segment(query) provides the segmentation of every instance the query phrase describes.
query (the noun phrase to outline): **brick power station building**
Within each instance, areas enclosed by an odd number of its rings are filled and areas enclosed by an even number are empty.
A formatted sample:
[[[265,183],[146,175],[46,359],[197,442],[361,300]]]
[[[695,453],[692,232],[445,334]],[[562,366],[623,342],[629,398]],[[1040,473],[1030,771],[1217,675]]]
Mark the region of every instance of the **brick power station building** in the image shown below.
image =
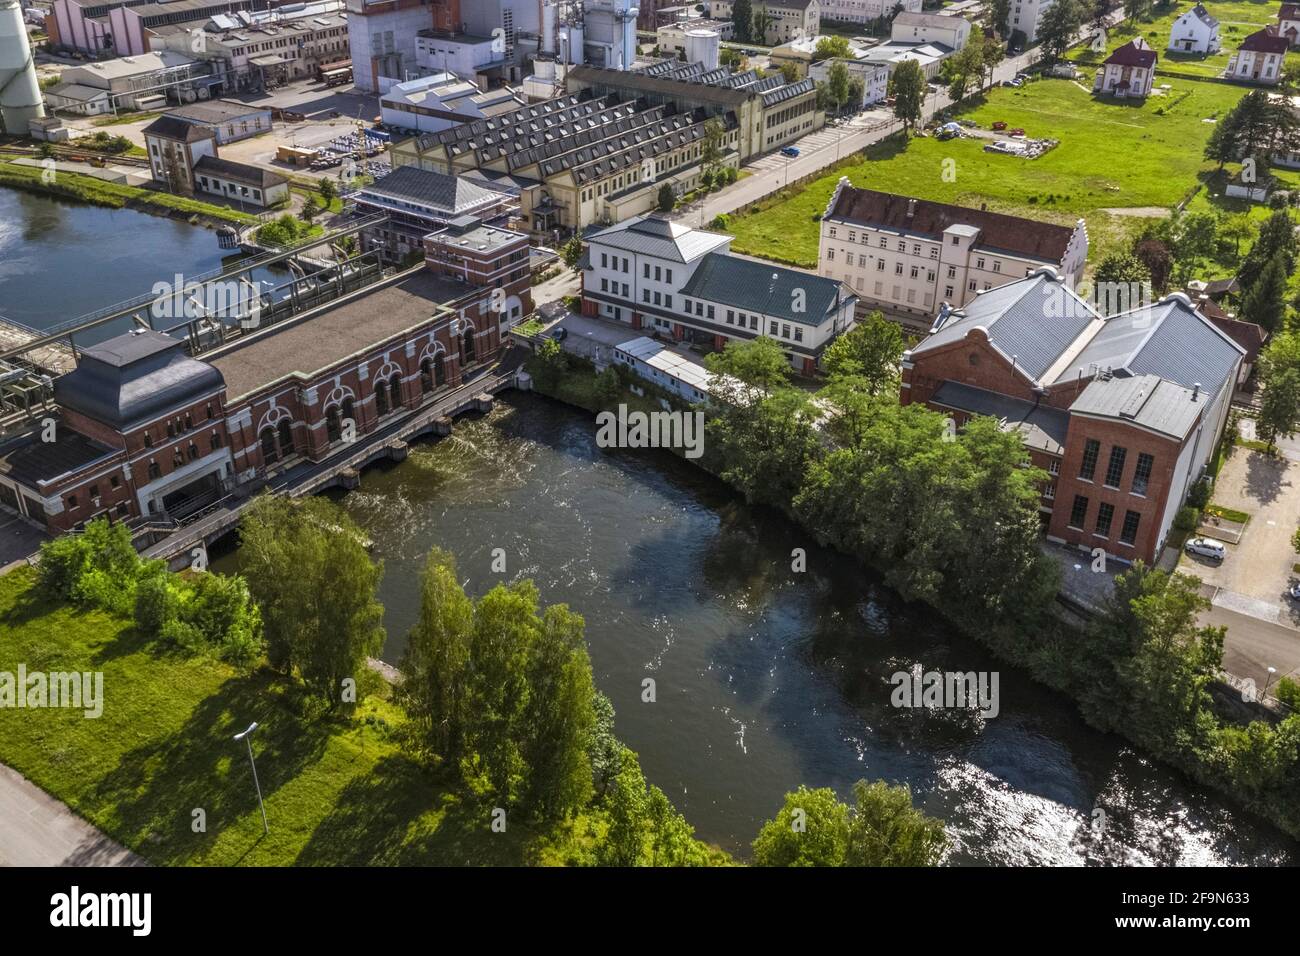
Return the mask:
[[[1120,560],[1155,562],[1164,546],[1176,514],[1194,483],[1201,478],[1224,429],[1245,350],[1196,310],[1185,294],[1174,293],[1151,305],[1105,318],[1077,296],[1053,268],[1043,267],[1024,278],[980,293],[962,308],[942,310],[930,336],[903,356],[901,403],[921,402],[951,415],[959,426],[974,415],[990,415],[1022,433],[1032,462],[1050,474],[1040,504],[1047,537],[1088,550],[1099,547]]]
[[[462,383],[464,375],[498,356],[502,326],[512,313],[531,311],[527,237],[465,218],[425,238],[426,263],[193,358],[183,340],[151,330],[136,330],[83,350],[77,368],[54,382],[58,412],[52,435],[42,427],[0,445],[0,504],[53,533],[79,528],[92,518],[182,520],[227,495],[251,489],[276,473],[305,462],[320,462],[341,449],[352,433],[361,438]]]

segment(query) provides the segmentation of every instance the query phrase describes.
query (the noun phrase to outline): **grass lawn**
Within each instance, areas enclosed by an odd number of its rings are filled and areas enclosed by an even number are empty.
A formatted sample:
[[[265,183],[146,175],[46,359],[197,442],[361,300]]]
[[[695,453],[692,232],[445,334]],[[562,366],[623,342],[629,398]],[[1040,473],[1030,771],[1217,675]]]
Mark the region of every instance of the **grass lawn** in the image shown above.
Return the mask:
[[[215,660],[179,655],[142,639],[129,622],[104,614],[48,605],[29,590],[34,574],[25,568],[0,578],[0,671],[16,672],[20,662],[31,671],[103,671],[104,713],[96,720],[69,709],[0,709],[0,759],[61,800],[123,844],[160,865],[417,864],[513,864],[556,861],[594,818],[580,817],[571,827],[547,836],[512,818],[505,833],[490,832],[490,808],[470,801],[403,755],[385,731],[362,722],[367,715],[395,724],[401,719],[394,705],[370,696],[352,721],[304,718],[300,686],[264,668],[245,674]],[[245,749],[231,738],[254,720],[261,724],[253,743],[270,826],[265,837]],[[195,809],[206,813],[206,833],[192,832]]]
[[[1245,87],[1176,79],[1168,96],[1153,96],[1143,104],[1094,99],[1090,92],[1068,79],[1044,79],[1018,89],[998,88],[958,112],[987,130],[995,120],[1025,128],[1030,137],[1059,139],[1061,145],[1035,160],[984,152],[982,140],[965,138],[943,142],[927,137],[905,142],[896,136],[867,150],[865,162],[827,175],[761,211],[733,218],[728,230],[736,235],[735,250],[808,267],[816,264],[818,237],[817,222],[841,174],[858,186],[974,207],[984,204],[996,211],[1065,224],[1086,217],[1090,236],[1090,260],[1096,262],[1143,224],[1140,216],[1109,213],[1108,209],[1130,210],[1166,209],[1179,203],[1215,165],[1202,160],[1203,147],[1214,126],[1204,120],[1224,114],[1246,92]]]
[[[106,116],[92,120],[92,126],[102,127],[140,122],[153,119],[163,115],[163,111],[145,111],[141,112],[120,113],[115,116]]]
[[[1161,81],[1160,74],[1167,73],[1214,77],[1221,75],[1226,68],[1230,58],[1245,38],[1268,24],[1275,24],[1278,4],[1251,0],[1232,0],[1232,2],[1208,2],[1203,5],[1220,22],[1221,52],[1206,58],[1198,54],[1167,51],[1173,22],[1193,6],[1189,2],[1178,3],[1152,20],[1118,24],[1108,32],[1106,52],[1096,52],[1086,45],[1077,47],[1066,57],[1086,68],[1088,84],[1095,69],[1117,48],[1140,36],[1158,53],[1157,86]],[[1288,54],[1288,61],[1300,58],[1295,54]]]

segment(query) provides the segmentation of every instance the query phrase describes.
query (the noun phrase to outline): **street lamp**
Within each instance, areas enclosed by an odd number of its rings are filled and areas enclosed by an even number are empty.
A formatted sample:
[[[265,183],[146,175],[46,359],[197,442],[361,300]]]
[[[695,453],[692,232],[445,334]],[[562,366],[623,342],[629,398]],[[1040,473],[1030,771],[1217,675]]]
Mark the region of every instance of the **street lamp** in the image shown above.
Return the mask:
[[[1268,678],[1266,682],[1262,696],[1266,698],[1268,693],[1268,689],[1273,679],[1273,677],[1276,673],[1276,668],[1270,665],[1267,669]]]
[[[257,775],[255,763],[251,746],[251,736],[259,727],[259,723],[253,721],[245,731],[234,736],[235,741],[242,741],[246,743],[249,758],[264,825],[264,834],[269,834],[269,825],[267,821],[264,804]]]

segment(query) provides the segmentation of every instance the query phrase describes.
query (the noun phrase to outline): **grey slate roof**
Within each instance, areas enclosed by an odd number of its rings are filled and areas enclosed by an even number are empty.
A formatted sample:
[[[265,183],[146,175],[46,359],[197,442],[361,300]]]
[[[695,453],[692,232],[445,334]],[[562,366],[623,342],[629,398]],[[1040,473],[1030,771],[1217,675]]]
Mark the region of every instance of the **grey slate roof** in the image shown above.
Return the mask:
[[[1198,384],[1213,397],[1231,376],[1244,350],[1197,312],[1184,295],[1176,293],[1145,309],[1141,308],[1107,318],[1092,339],[1058,378],[1057,382],[1108,371],[1120,376],[1156,375],[1188,388]]]
[[[208,139],[215,139],[215,133],[209,128],[167,115],[162,115],[141,131],[146,135],[153,135],[177,141],[190,143]]]
[[[689,281],[680,291],[683,296],[714,302],[804,325],[818,326],[832,319],[846,301],[857,299],[841,283],[828,278],[726,254],[710,253],[698,265]],[[801,298],[804,311],[795,311],[794,306]]]
[[[1070,415],[1064,410],[1024,400],[949,380],[943,382],[930,399],[930,403],[965,412],[993,417],[1003,422],[1006,427],[1019,429],[1027,447],[1058,455],[1063,453]]]
[[[936,331],[911,351],[915,355],[961,340],[974,328],[983,326],[993,345],[1010,359],[1031,379],[1038,381],[1096,318],[1096,313],[1049,269],[1038,269],[1033,275],[981,293],[962,309],[949,314]]]
[[[1197,3],[1189,12],[1207,26],[1213,28],[1218,26],[1219,21],[1211,15],[1205,7],[1201,3]]]
[[[264,191],[288,182],[288,178],[276,172],[262,167],[204,155],[195,164],[195,171],[254,186]]]
[[[613,227],[593,233],[587,237],[588,241],[630,252],[654,256],[662,259],[680,262],[689,262],[730,242],[730,237],[694,229],[655,215],[633,217]]]
[[[38,489],[39,482],[48,481],[115,454],[116,450],[68,428],[56,428],[54,442],[43,442],[38,433],[31,433],[0,444],[0,473],[33,489]]]
[[[119,431],[128,431],[165,415],[222,388],[224,383],[221,373],[211,365],[191,358],[185,353],[183,341],[152,330],[126,333],[84,350],[77,368],[54,381],[55,399],[61,406],[78,411]]]
[[[400,166],[361,190],[360,197],[370,196],[428,206],[453,214],[478,208],[492,201],[500,201],[504,198],[500,193],[480,186],[464,178],[426,170],[414,165]]]
[[[1100,379],[1089,384],[1071,407],[1070,412],[1131,422],[1180,441],[1194,428],[1203,410],[1209,406],[1214,397],[1202,391],[1196,399],[1192,390],[1153,375],[1141,375],[1136,377]]]

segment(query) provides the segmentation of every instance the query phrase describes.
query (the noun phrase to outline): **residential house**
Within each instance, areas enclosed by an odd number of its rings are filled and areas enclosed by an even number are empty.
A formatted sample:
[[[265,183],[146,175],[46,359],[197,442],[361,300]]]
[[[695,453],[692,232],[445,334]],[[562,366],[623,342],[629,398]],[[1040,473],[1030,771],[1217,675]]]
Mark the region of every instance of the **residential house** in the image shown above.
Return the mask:
[[[1219,23],[1201,3],[1197,3],[1194,7],[1180,15],[1173,23],[1167,49],[1171,52],[1187,54],[1194,53],[1208,56],[1221,51],[1221,41]]]
[[[1276,34],[1276,27],[1269,26],[1248,36],[1230,59],[1224,75],[1228,79],[1264,85],[1277,85],[1281,78],[1284,58],[1289,47],[1288,38]]]
[[[1300,4],[1282,3],[1278,13],[1277,33],[1286,39],[1292,48],[1300,44]]]
[[[175,193],[188,196],[203,192],[259,207],[271,206],[289,197],[289,181],[285,176],[262,167],[220,159],[216,132],[207,124],[189,121],[164,113],[143,130],[152,178]]]
[[[751,10],[755,18],[766,16],[767,26],[764,37],[755,40],[762,45],[772,47],[794,40],[817,35],[820,30],[821,0],[752,0]],[[711,19],[733,19],[734,0],[712,0],[709,4],[709,15]]]
[[[891,41],[896,43],[941,44],[955,51],[961,50],[969,40],[971,29],[971,22],[959,17],[925,13],[902,12],[895,16],[891,25]]]
[[[1156,53],[1140,36],[1118,48],[1105,60],[1094,84],[1094,92],[1121,98],[1144,98],[1151,93],[1158,58]]]

